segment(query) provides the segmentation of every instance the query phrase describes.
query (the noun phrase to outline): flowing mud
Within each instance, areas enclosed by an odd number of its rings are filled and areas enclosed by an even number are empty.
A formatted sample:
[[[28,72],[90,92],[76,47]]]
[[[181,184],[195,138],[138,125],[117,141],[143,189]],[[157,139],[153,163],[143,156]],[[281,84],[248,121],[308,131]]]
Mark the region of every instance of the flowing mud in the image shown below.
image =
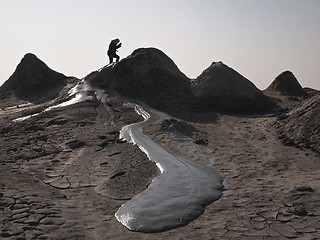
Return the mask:
[[[156,111],[152,111],[152,117],[139,106],[136,105],[136,111],[145,118],[145,121],[125,126],[121,131],[121,137],[129,142],[136,144],[147,154],[150,160],[154,161],[161,170],[162,174],[154,179],[151,185],[144,191],[126,203],[122,205],[115,215],[120,222],[130,230],[145,232],[158,232],[186,225],[203,213],[204,207],[221,197],[222,179],[219,174],[212,170],[165,150],[143,133],[143,127],[159,120]]]

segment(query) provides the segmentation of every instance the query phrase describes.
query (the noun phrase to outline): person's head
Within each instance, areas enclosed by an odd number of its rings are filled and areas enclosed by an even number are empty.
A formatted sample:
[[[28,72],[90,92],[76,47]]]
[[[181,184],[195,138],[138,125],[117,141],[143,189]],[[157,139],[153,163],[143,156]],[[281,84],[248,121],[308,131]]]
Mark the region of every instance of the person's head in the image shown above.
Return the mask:
[[[121,41],[117,38],[116,40],[115,38],[115,42],[118,43]]]

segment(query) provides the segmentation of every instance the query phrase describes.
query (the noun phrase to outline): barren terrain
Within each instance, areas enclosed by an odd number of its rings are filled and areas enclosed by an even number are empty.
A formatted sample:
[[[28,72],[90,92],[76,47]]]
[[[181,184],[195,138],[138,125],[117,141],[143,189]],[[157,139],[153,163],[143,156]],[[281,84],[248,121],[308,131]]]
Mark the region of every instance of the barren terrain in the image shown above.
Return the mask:
[[[84,102],[71,106],[52,110],[22,121],[11,121],[21,115],[24,107],[20,109],[10,108],[2,111],[1,126],[1,158],[0,179],[1,237],[7,239],[141,239],[283,239],[292,238],[315,239],[320,236],[319,154],[307,149],[290,146],[284,146],[278,138],[275,126],[276,117],[259,116],[234,116],[211,113],[190,116],[190,121],[172,119],[147,128],[146,133],[169,150],[180,154],[218,171],[225,178],[225,192],[222,198],[207,207],[203,215],[186,226],[161,233],[147,234],[129,231],[115,219],[114,214],[121,204],[146,188],[152,179],[159,171],[136,146],[118,140],[119,131],[123,125],[143,120],[131,108],[114,97],[110,97],[108,105],[95,102]]]
[[[33,54],[26,54],[14,73],[0,89],[0,239],[236,239],[320,239],[320,167],[319,138],[320,96],[317,90],[303,89],[292,74],[288,72],[263,92],[234,70],[221,63],[215,63],[195,80],[188,79],[177,67],[171,59],[158,49],[144,48],[134,51],[130,56],[116,64],[112,64],[93,72],[81,80],[62,75],[50,69]],[[119,132],[123,126],[143,120],[128,103],[133,99],[164,113],[169,117],[146,126],[144,131],[149,137],[169,151],[187,158],[209,168],[216,170],[224,179],[223,197],[206,207],[203,214],[185,226],[157,233],[146,233],[130,231],[114,218],[120,206],[147,188],[160,171],[137,146],[119,139]],[[49,108],[68,101],[73,98],[77,99],[75,104],[62,107]],[[304,93],[299,95],[292,95],[292,90]]]

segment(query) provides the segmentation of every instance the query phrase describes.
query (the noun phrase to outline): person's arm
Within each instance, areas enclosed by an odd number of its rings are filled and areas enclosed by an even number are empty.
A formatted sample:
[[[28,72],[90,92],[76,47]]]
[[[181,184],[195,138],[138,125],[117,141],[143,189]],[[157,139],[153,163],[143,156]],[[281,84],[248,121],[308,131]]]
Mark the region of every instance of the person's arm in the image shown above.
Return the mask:
[[[116,49],[120,48],[122,45],[122,43],[120,42],[116,45]]]

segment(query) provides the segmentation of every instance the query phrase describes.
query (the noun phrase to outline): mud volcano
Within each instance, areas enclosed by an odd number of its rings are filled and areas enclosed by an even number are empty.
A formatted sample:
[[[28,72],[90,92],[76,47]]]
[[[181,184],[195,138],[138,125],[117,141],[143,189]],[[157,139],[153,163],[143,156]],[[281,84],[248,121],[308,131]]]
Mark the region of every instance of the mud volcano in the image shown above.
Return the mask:
[[[123,59],[112,68],[107,68],[103,69],[97,78],[98,84],[100,87],[114,90],[121,94],[147,103],[151,106],[160,110],[172,113],[187,111],[187,106],[192,96],[190,88],[190,79],[185,76],[178,68],[172,60],[164,53],[158,49],[154,48],[141,48],[134,51],[131,55],[124,59]]]
[[[205,111],[209,110],[226,112],[247,113],[263,112],[270,111],[274,106],[270,100],[251,82],[240,74],[231,68],[221,62],[213,62],[211,66],[202,73],[202,74],[192,81],[192,88],[195,98],[195,106],[197,106],[199,111]]]
[[[267,89],[267,90],[271,91],[275,91],[279,92],[284,95],[293,96],[301,96],[306,95],[306,93],[292,72],[288,71],[285,71],[278,75],[275,79]]]
[[[66,76],[51,69],[42,61],[33,54],[29,53],[26,54],[18,65],[15,71],[11,77],[1,86],[0,91],[5,92],[12,91],[16,95],[20,97],[24,97],[29,96],[33,94],[37,94],[42,91],[48,90],[52,90],[53,88],[62,87],[66,84],[67,77]]]

